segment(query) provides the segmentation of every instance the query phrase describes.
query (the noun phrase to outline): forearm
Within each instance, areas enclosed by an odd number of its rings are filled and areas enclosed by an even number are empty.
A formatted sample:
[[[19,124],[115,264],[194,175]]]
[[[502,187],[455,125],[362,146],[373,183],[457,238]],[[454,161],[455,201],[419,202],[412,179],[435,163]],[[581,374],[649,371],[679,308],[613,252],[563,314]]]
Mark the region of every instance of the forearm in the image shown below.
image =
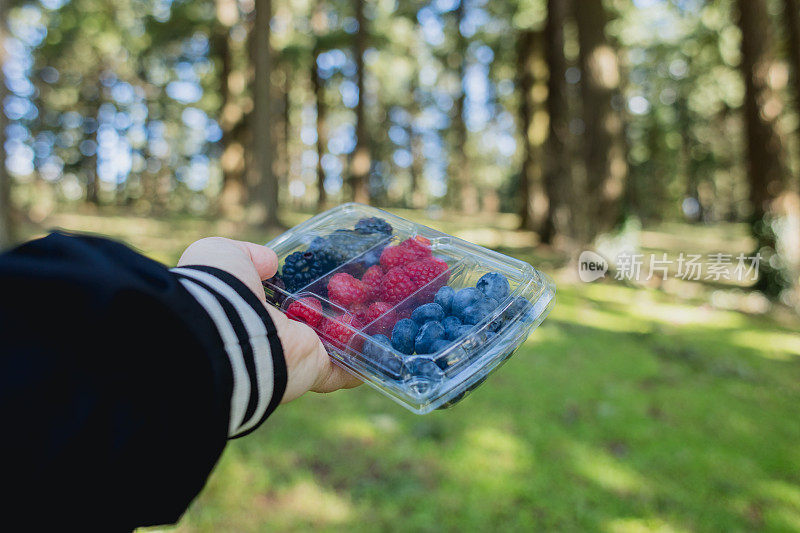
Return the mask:
[[[256,428],[280,402],[287,380],[281,343],[271,319],[251,290],[242,282],[220,270],[205,268],[180,269],[172,272],[111,241],[56,234],[0,257],[0,337],[4,340],[0,362],[0,412],[12,438],[0,439],[0,453],[12,460],[3,478],[17,489],[7,504],[11,515],[29,520],[96,521],[108,530],[175,521],[202,487],[230,436],[241,435]],[[27,514],[31,504],[47,500],[49,513]]]

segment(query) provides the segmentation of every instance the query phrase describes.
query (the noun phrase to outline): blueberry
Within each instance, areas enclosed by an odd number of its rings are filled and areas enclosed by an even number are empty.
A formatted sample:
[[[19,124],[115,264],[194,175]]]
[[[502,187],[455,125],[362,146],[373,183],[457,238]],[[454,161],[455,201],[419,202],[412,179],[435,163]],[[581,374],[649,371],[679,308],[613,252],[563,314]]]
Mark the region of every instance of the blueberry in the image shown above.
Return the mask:
[[[500,315],[492,321],[489,325],[489,332],[497,332],[502,328],[505,323],[505,319],[504,315]]]
[[[510,294],[510,286],[508,280],[501,274],[497,272],[491,272],[482,276],[477,282],[476,287],[486,296],[501,301],[505,299]]]
[[[448,347],[451,343],[451,341],[444,339],[439,339],[434,341],[431,347],[431,353],[435,353]]]
[[[389,352],[385,352],[378,362],[380,366],[384,369],[387,375],[394,379],[400,379],[402,370],[403,362],[400,358]]]
[[[434,302],[440,305],[446,314],[451,314],[451,306],[455,292],[453,288],[445,285],[438,290],[434,298]]]
[[[508,318],[513,318],[521,314],[530,306],[530,302],[524,297],[518,296],[512,300],[505,313]]]
[[[377,356],[385,351],[383,347],[391,347],[391,340],[386,335],[380,334],[370,336],[363,348],[363,354],[368,357]]]
[[[416,323],[410,319],[400,319],[395,325],[392,331],[391,340],[392,347],[401,352],[407,354],[412,354],[415,346],[415,339],[419,329]]]
[[[436,303],[429,303],[417,307],[411,314],[411,319],[415,321],[417,324],[422,325],[429,321],[441,322],[444,318],[445,314],[441,306]]]
[[[498,305],[497,301],[493,298],[483,298],[463,310],[462,317],[464,324],[476,324],[480,322],[494,311]]]
[[[444,329],[440,322],[430,321],[424,324],[419,330],[414,342],[415,349],[418,354],[422,354],[431,353],[431,349],[434,341],[444,338]]]
[[[466,308],[485,297],[482,292],[476,288],[472,287],[469,287],[458,290],[453,297],[451,308],[452,314],[463,321],[463,313]]]
[[[455,328],[452,339],[455,340],[459,340],[468,335],[472,331],[473,327],[472,325],[462,325]]]
[[[407,365],[407,367],[412,376],[423,379],[433,381],[439,381],[442,377],[442,372],[438,365],[431,359],[426,357],[418,357],[412,359]]]
[[[454,340],[455,338],[455,329],[462,325],[462,323],[457,317],[453,316],[447,316],[442,322],[445,332],[447,339]]]
[[[363,350],[363,354],[383,370],[390,376],[399,380],[402,362],[397,356],[391,352],[391,340],[385,335],[381,334],[377,334],[370,337],[365,344]]]

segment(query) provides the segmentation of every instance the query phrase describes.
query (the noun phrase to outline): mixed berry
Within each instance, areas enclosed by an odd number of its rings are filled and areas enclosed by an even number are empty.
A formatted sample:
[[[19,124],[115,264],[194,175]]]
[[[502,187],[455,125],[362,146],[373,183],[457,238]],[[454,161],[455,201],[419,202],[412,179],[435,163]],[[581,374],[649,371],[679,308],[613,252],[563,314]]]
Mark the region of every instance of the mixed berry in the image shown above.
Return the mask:
[[[339,229],[327,236],[314,238],[305,250],[292,253],[286,258],[281,274],[269,282],[300,296],[282,305],[288,317],[305,323],[314,328],[328,345],[346,351],[360,352],[364,358],[384,371],[384,375],[397,379],[404,375],[427,379],[439,375],[453,363],[445,357],[433,357],[455,343],[468,340],[482,344],[492,340],[503,325],[530,310],[530,301],[520,297],[510,299],[511,287],[506,277],[497,272],[485,273],[474,286],[457,289],[448,285],[451,275],[449,263],[433,254],[430,241],[420,236],[408,238],[396,244],[388,244],[393,232],[392,226],[380,217],[359,219],[353,230]]]

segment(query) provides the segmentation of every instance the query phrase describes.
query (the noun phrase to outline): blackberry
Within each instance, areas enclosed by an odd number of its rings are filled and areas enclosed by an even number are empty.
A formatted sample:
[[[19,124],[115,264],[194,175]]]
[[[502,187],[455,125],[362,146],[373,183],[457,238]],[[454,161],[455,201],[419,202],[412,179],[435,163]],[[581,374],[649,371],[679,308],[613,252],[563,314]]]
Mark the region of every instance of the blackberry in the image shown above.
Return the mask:
[[[291,254],[286,258],[281,276],[288,292],[294,292],[307,285],[333,269],[337,266],[334,260],[326,250],[322,249],[314,251],[295,252]]]
[[[385,240],[387,236],[381,233],[375,234],[360,234],[352,230],[342,229],[338,229],[327,237],[327,245],[324,249],[329,251],[336,256],[340,264],[345,262],[359,255],[379,243]]]
[[[362,218],[355,224],[355,231],[360,234],[368,234],[379,233],[387,235],[391,235],[393,231],[392,226],[383,219],[376,217]]]

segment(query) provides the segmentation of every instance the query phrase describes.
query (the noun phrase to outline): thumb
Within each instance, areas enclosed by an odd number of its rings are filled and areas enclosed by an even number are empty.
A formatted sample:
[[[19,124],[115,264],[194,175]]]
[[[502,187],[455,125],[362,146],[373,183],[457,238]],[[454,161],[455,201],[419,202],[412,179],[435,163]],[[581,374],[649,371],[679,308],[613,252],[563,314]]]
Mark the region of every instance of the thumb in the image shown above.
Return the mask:
[[[278,266],[278,261],[277,256],[273,250],[265,246],[247,242],[240,241],[240,243],[248,254],[261,280],[265,280],[271,278],[276,274]]]

